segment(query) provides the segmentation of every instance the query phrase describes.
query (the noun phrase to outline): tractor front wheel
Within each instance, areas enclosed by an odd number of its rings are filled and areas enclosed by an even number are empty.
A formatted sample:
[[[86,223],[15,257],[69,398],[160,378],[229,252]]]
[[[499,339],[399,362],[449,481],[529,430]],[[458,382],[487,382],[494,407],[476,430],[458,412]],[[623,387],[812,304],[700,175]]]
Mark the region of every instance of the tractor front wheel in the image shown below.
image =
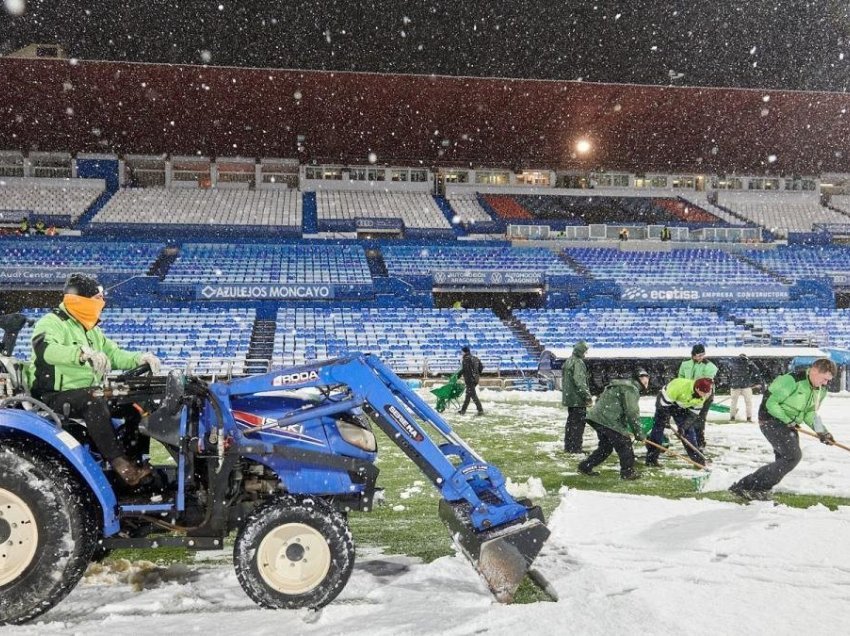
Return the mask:
[[[285,496],[276,499],[253,513],[238,534],[234,549],[234,564],[238,580],[248,595],[261,606],[280,609],[319,608],[329,603],[341,592],[348,580],[354,565],[354,545],[345,517],[320,499]]]
[[[95,546],[97,535],[96,518],[87,507],[87,499],[75,475],[57,458],[41,454],[22,445],[5,445],[0,451],[0,625],[23,623],[49,610],[67,595],[78,583],[84,572]]]

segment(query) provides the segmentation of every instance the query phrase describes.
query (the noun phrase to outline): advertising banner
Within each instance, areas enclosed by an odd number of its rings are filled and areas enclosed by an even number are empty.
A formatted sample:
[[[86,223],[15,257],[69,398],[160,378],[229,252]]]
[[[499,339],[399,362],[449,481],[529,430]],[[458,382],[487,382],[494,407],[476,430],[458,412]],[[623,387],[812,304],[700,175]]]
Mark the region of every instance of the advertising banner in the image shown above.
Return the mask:
[[[720,302],[785,301],[789,300],[789,287],[781,284],[745,285],[709,285],[689,284],[685,285],[663,284],[630,284],[622,286],[621,301],[635,304],[655,304],[668,302],[672,304],[716,304]]]
[[[478,287],[507,286],[525,286],[542,287],[545,281],[545,274],[540,271],[505,271],[483,270],[434,270],[432,274],[434,286],[455,286]]]

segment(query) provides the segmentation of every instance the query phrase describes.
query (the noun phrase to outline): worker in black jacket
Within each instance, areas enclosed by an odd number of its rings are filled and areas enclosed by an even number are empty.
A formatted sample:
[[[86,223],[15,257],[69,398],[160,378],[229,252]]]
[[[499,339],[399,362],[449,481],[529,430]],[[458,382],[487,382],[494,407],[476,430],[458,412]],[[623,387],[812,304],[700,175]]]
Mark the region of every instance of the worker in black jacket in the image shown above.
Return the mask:
[[[743,397],[745,406],[746,422],[753,422],[752,400],[753,396],[753,389],[760,386],[764,381],[759,370],[746,354],[742,353],[739,357],[732,360],[729,370],[730,376],[730,393],[731,397],[730,412],[730,421],[737,421],[737,410],[739,399]]]
[[[476,389],[483,371],[483,365],[478,357],[474,356],[471,352],[469,346],[463,346],[460,372],[464,380],[465,386],[465,397],[463,405],[459,412],[461,414],[465,414],[470,402],[474,402],[479,416],[484,414],[483,408],[477,394]]]

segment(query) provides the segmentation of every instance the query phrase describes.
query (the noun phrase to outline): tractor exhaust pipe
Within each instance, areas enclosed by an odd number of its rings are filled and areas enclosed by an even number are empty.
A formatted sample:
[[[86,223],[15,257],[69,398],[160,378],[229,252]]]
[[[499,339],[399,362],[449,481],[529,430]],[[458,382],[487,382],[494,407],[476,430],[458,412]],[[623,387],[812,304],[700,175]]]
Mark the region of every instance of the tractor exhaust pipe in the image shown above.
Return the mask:
[[[512,603],[516,591],[550,534],[544,523],[543,511],[537,506],[529,507],[527,519],[484,531],[476,531],[470,520],[468,502],[439,502],[439,515],[450,531],[454,541],[480,574],[497,600],[502,603]]]

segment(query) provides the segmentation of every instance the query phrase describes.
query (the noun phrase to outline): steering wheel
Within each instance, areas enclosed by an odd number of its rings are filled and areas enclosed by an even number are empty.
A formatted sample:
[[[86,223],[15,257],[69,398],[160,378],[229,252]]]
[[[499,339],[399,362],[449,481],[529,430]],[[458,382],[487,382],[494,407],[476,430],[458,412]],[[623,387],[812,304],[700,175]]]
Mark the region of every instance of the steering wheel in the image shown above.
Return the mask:
[[[115,379],[116,382],[122,382],[122,383],[134,378],[138,378],[147,374],[151,374],[151,368],[148,363],[144,363],[119,375]]]

